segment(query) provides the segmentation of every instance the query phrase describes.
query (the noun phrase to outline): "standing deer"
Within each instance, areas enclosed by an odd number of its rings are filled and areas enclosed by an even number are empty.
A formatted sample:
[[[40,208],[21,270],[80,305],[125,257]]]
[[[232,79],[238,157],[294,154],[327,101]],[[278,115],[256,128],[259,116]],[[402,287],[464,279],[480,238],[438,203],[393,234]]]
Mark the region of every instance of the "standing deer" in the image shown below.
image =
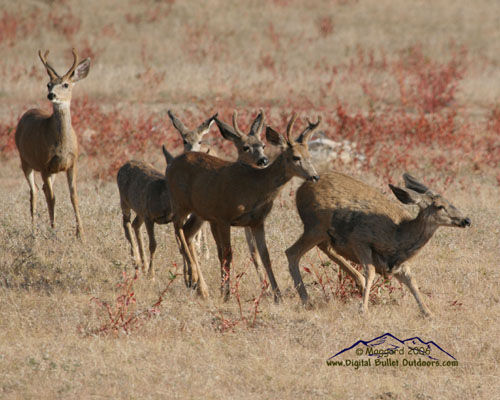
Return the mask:
[[[76,82],[86,77],[90,68],[90,59],[86,58],[79,63],[77,52],[73,49],[74,63],[64,76],[59,76],[53,67],[47,62],[48,49],[43,56],[40,50],[39,57],[45,67],[50,78],[48,85],[48,99],[53,103],[53,113],[49,114],[39,109],[31,109],[24,114],[19,121],[15,134],[15,142],[20,155],[22,169],[30,187],[31,214],[33,227],[36,210],[37,190],[35,182],[34,171],[40,171],[42,178],[44,191],[48,207],[51,227],[55,228],[55,217],[54,213],[55,199],[52,187],[55,173],[66,171],[71,201],[73,206],[76,219],[76,235],[83,239],[83,230],[78,205],[78,200],[76,190],[76,162],[78,155],[78,144],[76,135],[72,127],[70,111],[71,96],[73,87]]]
[[[141,266],[143,271],[146,270],[147,259],[145,253],[144,246],[140,229],[145,222],[149,240],[150,261],[147,269],[149,277],[154,277],[153,257],[157,247],[154,230],[154,224],[168,224],[172,219],[168,188],[165,183],[165,176],[151,165],[147,163],[132,160],[124,164],[117,173],[117,183],[119,191],[125,235],[131,246],[131,252],[137,267]],[[212,116],[206,120],[194,130],[188,130],[180,120],[169,110],[168,114],[174,126],[178,131],[183,141],[184,151],[199,151],[202,137],[208,133],[216,115]],[[174,159],[163,145],[163,152],[168,165]],[[136,215],[131,225],[131,209]],[[134,229],[137,245],[132,235],[132,228]]]
[[[424,315],[431,315],[429,310],[422,301],[418,287],[410,271],[410,267],[403,263],[415,255],[430,239],[439,226],[465,227],[470,225],[470,219],[465,217],[452,205],[440,195],[434,193],[406,172],[403,176],[406,188],[388,185],[399,201],[405,204],[417,204],[420,210],[415,219],[404,209],[394,202],[389,200],[377,190],[349,176],[335,172],[329,172],[317,185],[303,184],[298,190],[296,196],[297,209],[304,224],[304,234],[286,251],[290,272],[303,303],[308,303],[308,296],[299,272],[299,261],[306,252],[316,245],[342,268],[355,278],[363,292],[362,311],[367,312],[370,291],[376,272],[383,275],[392,274],[410,289]],[[364,279],[345,259],[363,265]]]
[[[321,121],[314,124],[310,122],[296,140],[292,140],[291,133],[296,117],[294,113],[287,127],[286,140],[269,126],[265,131],[268,142],[281,146],[282,151],[272,164],[264,169],[256,169],[243,164],[224,161],[203,153],[187,153],[175,159],[167,170],[166,177],[170,190],[175,228],[182,252],[193,272],[192,279],[195,283],[199,294],[204,298],[208,297],[208,290],[193,251],[191,239],[199,228],[200,222],[183,225],[184,221],[189,214],[194,214],[200,220],[210,221],[211,230],[217,245],[223,283],[221,287],[225,301],[229,298],[230,291],[229,280],[230,266],[232,259],[230,232],[231,226],[241,226],[250,227],[255,238],[258,251],[267,273],[277,302],[281,296],[273,273],[265,238],[264,221],[272,208],[274,200],[286,183],[295,176],[316,182],[319,178],[310,160],[307,141]],[[217,126],[224,129],[224,125],[216,119]]]
[[[154,234],[154,224],[166,224],[172,221],[169,190],[164,175],[149,164],[138,161],[129,161],[118,170],[117,183],[119,189],[125,235],[131,246],[131,252],[137,266],[141,266],[144,271],[147,263],[140,228],[145,222],[149,240],[150,260],[148,270],[149,276],[154,276],[153,259],[157,245]],[[256,118],[250,129],[250,134],[246,135],[239,130],[236,123],[237,115],[236,110],[233,115],[234,131],[228,126],[227,127],[232,133],[224,137],[234,142],[238,150],[238,161],[252,165],[266,165],[268,160],[263,151],[264,145],[259,138],[262,127],[262,111]],[[201,138],[208,132],[217,114],[204,121],[196,130],[189,131],[177,117],[169,109],[168,114],[183,140],[184,152],[199,150]],[[163,152],[168,166],[175,159],[163,146]],[[132,226],[140,249],[138,249],[132,235]],[[130,223],[132,209],[136,214],[134,221]]]

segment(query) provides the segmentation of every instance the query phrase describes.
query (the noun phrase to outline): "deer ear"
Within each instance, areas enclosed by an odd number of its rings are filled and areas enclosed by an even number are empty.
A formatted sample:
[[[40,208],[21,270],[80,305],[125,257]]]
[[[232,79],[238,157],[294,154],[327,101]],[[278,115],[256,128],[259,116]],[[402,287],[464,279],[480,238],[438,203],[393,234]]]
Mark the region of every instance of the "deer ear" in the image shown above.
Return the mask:
[[[236,132],[236,131],[232,129],[229,125],[221,121],[216,117],[214,119],[217,125],[222,136],[227,140],[234,142],[241,138]]]
[[[264,123],[264,116],[262,108],[260,111],[259,109],[259,113],[252,124],[250,129],[249,136],[254,135],[259,136],[263,127]]]
[[[272,128],[270,126],[266,126],[266,138],[268,142],[274,145],[284,147],[287,143],[281,134],[280,134]]]
[[[209,132],[210,128],[214,122],[214,121],[218,114],[216,112],[216,114],[212,116],[206,120],[201,124],[198,126],[197,131],[198,134],[203,136]]]
[[[80,80],[85,78],[88,74],[90,69],[90,58],[86,58],[78,64],[73,73],[72,73],[70,78],[72,82],[76,82]]]
[[[405,204],[418,204],[421,200],[421,198],[419,194],[413,190],[400,188],[401,187],[396,187],[390,184],[389,185],[389,186],[392,191],[399,201]]]
[[[171,164],[174,159],[174,158],[170,152],[166,149],[165,145],[162,145],[162,149],[167,165],[167,166]]]

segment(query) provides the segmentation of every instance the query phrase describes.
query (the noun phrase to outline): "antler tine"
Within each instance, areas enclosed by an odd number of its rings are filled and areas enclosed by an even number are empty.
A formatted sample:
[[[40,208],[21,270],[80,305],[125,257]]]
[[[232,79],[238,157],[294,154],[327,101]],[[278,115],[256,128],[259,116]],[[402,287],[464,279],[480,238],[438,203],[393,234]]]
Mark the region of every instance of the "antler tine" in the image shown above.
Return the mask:
[[[297,118],[297,113],[295,112],[293,112],[292,116],[287,126],[286,134],[286,138],[289,143],[291,143],[291,135],[293,126]]]
[[[306,118],[307,121],[310,129],[314,129],[315,128],[321,123],[322,119],[321,115],[320,117],[319,115],[316,123],[312,123],[309,118]]]
[[[234,129],[235,129],[236,133],[240,135],[244,135],[242,131],[240,130],[237,122],[238,114],[237,110],[235,109],[233,112],[232,120]]]
[[[59,76],[53,67],[48,63],[47,59],[49,52],[49,50],[46,50],[43,56],[41,50],[38,51],[39,56],[49,75],[49,76],[52,80],[58,78]]]
[[[63,79],[66,78],[71,77],[72,74],[76,68],[78,64],[78,56],[77,52],[75,48],[73,48],[72,51],[74,59],[73,65],[72,66],[64,76]]]
[[[310,118],[306,118],[308,125],[299,136],[297,140],[297,142],[302,143],[307,143],[308,140],[315,130],[319,125],[321,121],[321,116],[318,116],[318,119],[316,123],[312,123],[309,119]]]

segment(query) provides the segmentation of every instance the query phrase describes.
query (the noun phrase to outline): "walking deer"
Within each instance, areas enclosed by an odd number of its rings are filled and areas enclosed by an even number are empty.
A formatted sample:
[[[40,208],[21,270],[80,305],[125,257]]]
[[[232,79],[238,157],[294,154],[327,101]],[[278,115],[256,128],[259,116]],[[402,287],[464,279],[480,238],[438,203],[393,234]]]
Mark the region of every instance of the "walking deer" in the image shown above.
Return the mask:
[[[203,153],[186,153],[175,159],[167,170],[166,177],[171,193],[172,206],[174,217],[174,225],[182,253],[192,267],[192,279],[201,297],[208,297],[207,287],[193,251],[191,239],[199,228],[200,222],[183,225],[185,218],[192,213],[200,219],[209,221],[217,247],[221,267],[222,283],[221,288],[226,301],[229,297],[230,291],[229,280],[230,266],[232,259],[230,232],[231,226],[244,226],[250,228],[256,241],[258,251],[267,273],[277,302],[281,296],[273,273],[265,238],[264,221],[272,208],[274,200],[286,183],[295,176],[316,182],[319,178],[310,160],[307,141],[319,124],[320,119],[315,123],[310,122],[296,140],[292,140],[292,130],[296,117],[294,113],[287,127],[286,139],[270,127],[265,130],[268,142],[281,146],[281,152],[271,165],[264,169],[256,169],[244,164],[227,162]],[[223,125],[219,120],[215,120],[220,129]]]
[[[76,188],[76,162],[78,155],[78,141],[71,122],[70,107],[72,91],[74,84],[87,76],[90,68],[90,61],[89,57],[79,62],[77,51],[73,48],[73,66],[62,76],[58,75],[54,68],[47,62],[48,50],[42,55],[41,51],[37,52],[50,78],[48,85],[48,99],[52,102],[53,112],[49,114],[39,109],[32,109],[23,114],[17,126],[15,134],[15,141],[21,160],[21,166],[30,188],[30,198],[32,223],[34,228],[37,196],[37,188],[35,182],[34,171],[40,172],[43,180],[43,189],[48,207],[51,227],[55,228],[55,197],[53,191],[54,174],[59,172],[66,171],[68,186],[76,220],[76,236],[83,238],[83,229],[79,212]]]
[[[440,195],[434,193],[407,173],[404,174],[405,188],[388,185],[398,200],[404,204],[416,204],[419,208],[419,214],[414,218],[403,208],[366,184],[341,173],[329,172],[317,185],[303,184],[298,190],[296,196],[297,209],[304,224],[304,233],[286,252],[289,263],[289,267],[294,283],[303,302],[308,303],[308,296],[299,272],[299,261],[306,252],[316,245],[343,269],[355,278],[363,293],[362,311],[367,312],[370,291],[376,272],[383,275],[392,274],[410,289],[424,315],[429,316],[430,312],[423,302],[416,282],[411,273],[410,267],[403,263],[413,257],[430,239],[439,226],[465,227],[470,225],[471,221]],[[346,261],[346,259],[362,265],[364,270],[364,277]]]
[[[140,228],[144,223],[148,234],[150,258],[147,272],[150,277],[154,277],[153,259],[157,246],[154,230],[154,224],[167,224],[172,220],[168,188],[165,182],[165,175],[147,163],[133,160],[124,164],[117,173],[117,183],[119,191],[125,235],[131,246],[131,252],[137,267],[141,266],[143,271],[146,271],[147,261]],[[199,151],[202,137],[208,133],[216,115],[210,117],[193,130],[188,130],[180,120],[169,110],[168,114],[183,141],[184,151]],[[174,159],[163,145],[163,152],[168,165]],[[131,209],[136,215],[131,225]],[[133,227],[137,243],[133,240],[132,229]]]

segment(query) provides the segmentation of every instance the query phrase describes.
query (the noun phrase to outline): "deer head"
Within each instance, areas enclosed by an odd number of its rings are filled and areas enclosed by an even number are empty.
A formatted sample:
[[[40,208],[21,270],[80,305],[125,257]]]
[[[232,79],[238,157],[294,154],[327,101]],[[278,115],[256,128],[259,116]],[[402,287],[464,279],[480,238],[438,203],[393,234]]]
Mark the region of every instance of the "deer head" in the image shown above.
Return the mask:
[[[312,163],[308,148],[308,140],[319,125],[322,117],[318,117],[317,123],[312,123],[307,119],[308,125],[298,137],[294,140],[292,137],[293,126],[298,115],[294,112],[287,126],[286,136],[285,137],[269,126],[266,127],[266,137],[269,142],[282,148],[282,153],[287,161],[286,166],[292,170],[294,175],[303,177],[305,179],[315,182],[320,179]]]
[[[87,58],[80,62],[78,62],[78,55],[75,49],[72,49],[74,59],[73,64],[69,70],[63,76],[59,76],[53,67],[48,63],[47,58],[49,53],[48,49],[43,55],[41,51],[38,52],[40,59],[45,67],[50,78],[48,85],[47,83],[48,93],[48,99],[54,103],[69,103],[71,100],[71,94],[74,83],[86,77],[88,74],[90,67],[90,58]]]
[[[201,147],[201,141],[203,136],[209,132],[210,128],[217,116],[217,113],[212,116],[206,120],[195,129],[193,130],[188,130],[180,120],[173,114],[171,110],[168,110],[168,114],[174,126],[182,137],[184,148],[184,152],[193,151],[200,151]]]
[[[224,138],[233,142],[237,149],[239,161],[260,168],[267,167],[269,160],[264,152],[265,144],[261,141],[260,137],[264,122],[264,117],[262,109],[253,122],[247,135],[240,130],[237,121],[237,111],[234,110],[232,119],[234,128],[216,118],[215,121],[219,129],[221,134]]]
[[[436,226],[442,226],[459,227],[464,228],[471,225],[470,219],[463,216],[461,212],[448,201],[438,194],[435,194],[424,185],[406,172],[403,176],[406,188],[396,187],[390,184],[388,185],[400,202],[407,204],[416,204],[420,209],[420,213],[422,213],[426,220]]]

